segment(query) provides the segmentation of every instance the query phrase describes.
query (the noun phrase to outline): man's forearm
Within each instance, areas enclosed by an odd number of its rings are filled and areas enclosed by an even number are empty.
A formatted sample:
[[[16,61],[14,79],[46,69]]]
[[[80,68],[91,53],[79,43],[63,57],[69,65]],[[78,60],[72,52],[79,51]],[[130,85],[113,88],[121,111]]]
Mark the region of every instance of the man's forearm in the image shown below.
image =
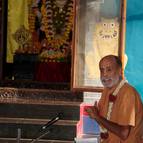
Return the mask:
[[[111,132],[115,134],[121,138],[123,140],[127,139],[128,136],[130,131],[130,126],[122,126],[117,124],[113,122],[108,120],[101,116],[98,116],[95,120],[104,127]]]

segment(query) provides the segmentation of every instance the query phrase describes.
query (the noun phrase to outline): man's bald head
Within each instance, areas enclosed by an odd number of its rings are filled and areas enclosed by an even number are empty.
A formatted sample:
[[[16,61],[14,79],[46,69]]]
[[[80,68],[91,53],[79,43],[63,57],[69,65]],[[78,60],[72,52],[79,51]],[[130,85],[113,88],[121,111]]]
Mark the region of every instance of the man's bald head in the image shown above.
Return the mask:
[[[108,55],[104,57],[100,60],[99,66],[104,59],[105,61],[105,59],[114,61],[117,66],[117,67],[122,68],[122,63],[119,57],[114,55]]]

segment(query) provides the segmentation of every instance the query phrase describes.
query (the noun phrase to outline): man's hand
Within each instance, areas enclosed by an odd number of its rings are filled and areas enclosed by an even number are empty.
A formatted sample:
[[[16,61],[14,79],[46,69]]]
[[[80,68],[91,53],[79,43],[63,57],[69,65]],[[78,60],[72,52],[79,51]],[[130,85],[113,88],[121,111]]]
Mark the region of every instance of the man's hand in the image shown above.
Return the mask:
[[[84,110],[88,113],[88,115],[91,117],[89,118],[96,119],[99,117],[99,112],[98,108],[97,101],[96,101],[93,107],[89,107]]]

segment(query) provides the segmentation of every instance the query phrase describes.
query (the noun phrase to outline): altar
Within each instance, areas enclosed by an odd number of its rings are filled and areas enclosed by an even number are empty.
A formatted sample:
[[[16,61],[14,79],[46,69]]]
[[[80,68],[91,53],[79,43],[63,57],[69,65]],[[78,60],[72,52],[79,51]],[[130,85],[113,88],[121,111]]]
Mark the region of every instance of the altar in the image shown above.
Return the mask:
[[[71,69],[71,65],[70,61],[57,61],[51,60],[44,62],[39,61],[38,59],[38,55],[36,54],[15,54],[14,56],[13,73],[14,79],[19,79],[30,80],[42,82],[70,82]]]

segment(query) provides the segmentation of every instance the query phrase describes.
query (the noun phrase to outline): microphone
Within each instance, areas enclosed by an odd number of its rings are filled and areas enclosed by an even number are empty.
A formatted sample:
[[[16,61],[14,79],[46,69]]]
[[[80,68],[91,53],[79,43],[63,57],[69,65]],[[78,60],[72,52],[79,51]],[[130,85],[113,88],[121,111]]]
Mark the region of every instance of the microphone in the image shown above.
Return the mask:
[[[50,120],[49,122],[42,126],[42,130],[44,130],[52,125],[56,122],[63,117],[63,113],[58,113],[55,117]]]

